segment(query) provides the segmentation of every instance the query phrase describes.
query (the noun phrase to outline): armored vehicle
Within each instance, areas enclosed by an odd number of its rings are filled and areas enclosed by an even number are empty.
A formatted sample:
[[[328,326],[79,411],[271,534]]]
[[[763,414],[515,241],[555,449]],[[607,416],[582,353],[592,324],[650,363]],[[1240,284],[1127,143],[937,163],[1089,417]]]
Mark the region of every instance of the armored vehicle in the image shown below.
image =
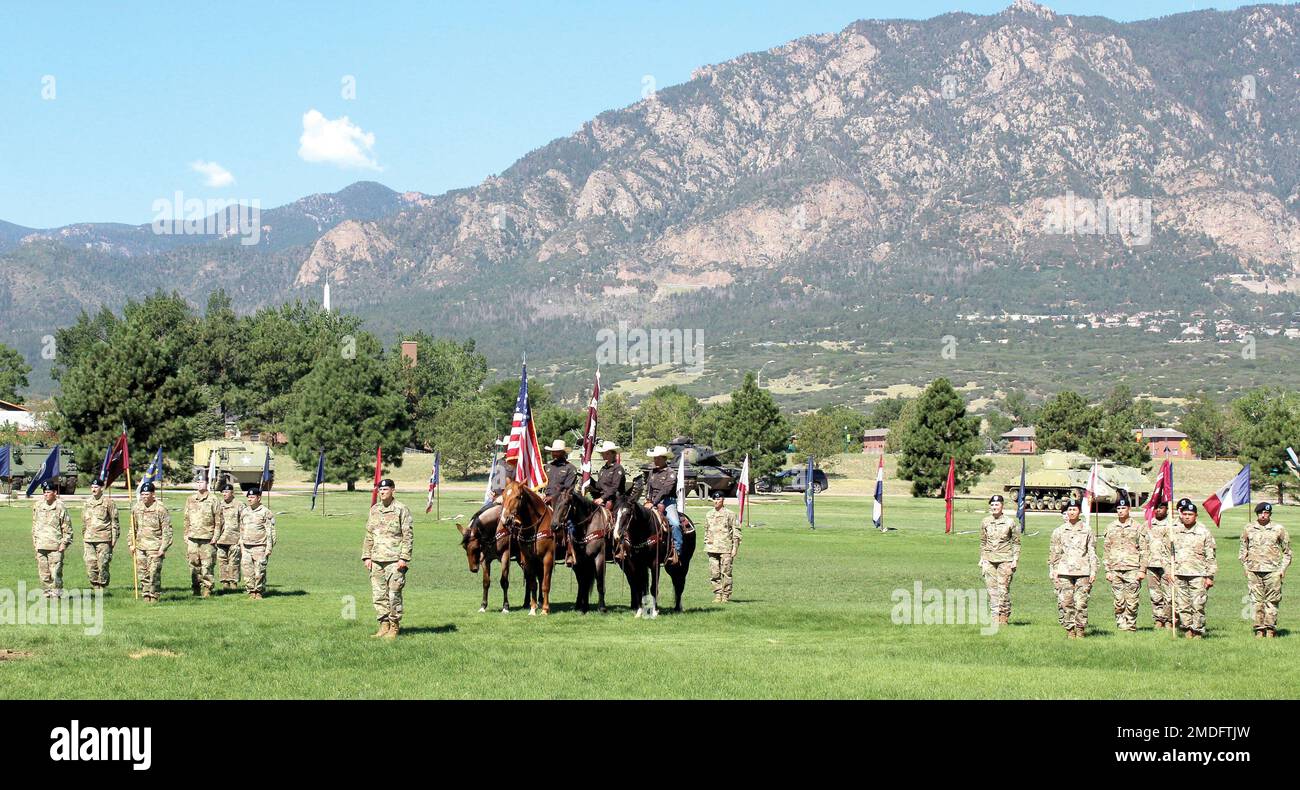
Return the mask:
[[[723,463],[722,458],[728,451],[715,452],[712,447],[695,444],[692,437],[678,437],[669,442],[668,449],[673,454],[668,463],[675,471],[681,457],[685,455],[685,482],[688,496],[692,493],[701,498],[707,498],[715,491],[722,492],[724,496],[734,496],[740,478],[741,468]],[[650,470],[653,465],[647,463],[640,467],[643,472]]]
[[[270,480],[264,488],[270,489],[274,482],[274,454],[266,443],[237,439],[221,439],[196,443],[194,447],[193,464],[193,479],[196,483],[206,474],[210,461],[211,453],[215,451],[217,455],[217,476],[210,484],[215,489],[220,482],[228,480],[239,486],[241,490],[246,491],[261,484],[263,468],[269,453],[271,460]]]
[[[1043,453],[1041,469],[1026,474],[1026,509],[1032,511],[1058,511],[1072,498],[1081,499],[1089,477],[1093,459],[1081,453],[1050,450]],[[1119,491],[1125,491],[1131,501],[1140,506],[1150,495],[1153,485],[1141,469],[1123,465],[1104,459],[1097,459],[1099,474],[1099,489],[1096,493],[1096,510],[1113,510]],[[1018,495],[1020,481],[1018,474],[1005,485],[1008,507],[1012,507]]]
[[[35,445],[13,446],[11,459],[12,481],[0,479],[0,493],[8,494],[12,482],[12,490],[16,492],[25,490],[30,480],[39,472],[41,465],[53,449],[42,444]],[[60,495],[72,495],[77,491],[79,469],[69,448],[60,447],[60,474],[58,478]]]

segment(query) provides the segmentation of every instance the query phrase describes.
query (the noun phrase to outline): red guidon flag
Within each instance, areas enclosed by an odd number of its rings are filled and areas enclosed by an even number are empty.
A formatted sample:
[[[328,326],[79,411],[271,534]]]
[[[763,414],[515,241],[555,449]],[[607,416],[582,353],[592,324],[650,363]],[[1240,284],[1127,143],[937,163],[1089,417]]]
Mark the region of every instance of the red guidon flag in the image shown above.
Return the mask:
[[[376,460],[374,470],[372,493],[372,507],[377,503],[379,486],[382,478],[382,446],[377,449]]]
[[[955,458],[950,458],[950,464],[947,478],[944,487],[945,509],[945,534],[951,533],[953,528],[953,510],[955,495]]]
[[[580,491],[584,491],[588,488],[591,479],[592,459],[596,439],[598,403],[600,395],[600,373],[598,368],[595,375],[595,381],[589,403],[585,431],[584,429],[581,469],[582,474]]]
[[[546,479],[540,448],[535,431],[528,402],[526,362],[522,366],[520,387],[506,452],[506,462],[512,459],[516,460],[515,480],[534,488],[545,485]]]
[[[1162,464],[1154,485],[1152,492],[1144,506],[1144,516],[1149,527],[1154,518],[1154,510],[1162,504],[1167,505],[1172,504],[1173,494],[1173,476],[1171,460],[1166,459]]]

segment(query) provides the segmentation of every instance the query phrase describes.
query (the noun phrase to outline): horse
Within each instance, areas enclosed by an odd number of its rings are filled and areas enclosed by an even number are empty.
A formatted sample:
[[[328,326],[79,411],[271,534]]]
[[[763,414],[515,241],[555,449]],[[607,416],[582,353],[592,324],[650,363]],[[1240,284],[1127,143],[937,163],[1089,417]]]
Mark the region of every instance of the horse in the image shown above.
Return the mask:
[[[558,495],[555,505],[555,513],[567,512],[574,524],[576,536],[573,540],[575,557],[574,573],[577,579],[578,590],[575,608],[585,615],[590,609],[590,594],[593,581],[595,582],[598,594],[598,612],[606,613],[605,594],[605,567],[607,547],[606,537],[610,530],[610,520],[608,512],[585,497],[566,491]]]
[[[530,607],[530,615],[536,615],[539,599],[539,587],[542,614],[549,614],[549,599],[556,545],[552,523],[552,509],[545,504],[542,496],[518,481],[510,480],[502,493],[501,521],[508,530],[525,573],[526,601]]]
[[[481,564],[483,592],[480,612],[486,612],[491,582],[491,565],[493,561],[500,561],[500,584],[503,595],[502,613],[509,613],[508,595],[511,552],[511,534],[500,519],[501,505],[489,504],[480,510],[471,520],[468,529],[457,523],[456,527],[462,536],[462,547],[466,553],[470,573],[478,573]]]
[[[620,494],[615,498],[614,511],[615,516],[614,541],[623,543],[623,558],[620,562],[631,589],[631,605],[638,619],[645,614],[642,601],[648,588],[651,597],[650,618],[658,617],[659,571],[668,555],[671,533],[663,529],[657,513],[639,502],[644,488],[644,478],[638,478],[630,492]],[[696,537],[693,523],[684,514],[680,514],[683,532],[683,545],[677,566],[665,566],[673,583],[675,598],[673,611],[682,612],[682,596],[691,558],[695,549]]]

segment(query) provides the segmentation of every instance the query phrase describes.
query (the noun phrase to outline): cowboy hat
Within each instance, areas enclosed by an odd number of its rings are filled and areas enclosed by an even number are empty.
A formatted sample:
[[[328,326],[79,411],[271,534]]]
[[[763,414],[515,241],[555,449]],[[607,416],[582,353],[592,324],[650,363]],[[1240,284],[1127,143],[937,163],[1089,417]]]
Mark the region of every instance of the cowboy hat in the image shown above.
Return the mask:
[[[505,447],[509,444],[508,440],[505,436],[495,441],[495,446]]]
[[[621,448],[615,443],[609,440],[605,441],[595,448],[595,453],[602,454],[608,452],[616,452]]]
[[[548,452],[568,452],[569,449],[563,439],[557,439],[545,450]]]
[[[660,457],[671,458],[671,454],[669,450],[663,446],[660,445],[646,451],[647,457],[651,458]]]

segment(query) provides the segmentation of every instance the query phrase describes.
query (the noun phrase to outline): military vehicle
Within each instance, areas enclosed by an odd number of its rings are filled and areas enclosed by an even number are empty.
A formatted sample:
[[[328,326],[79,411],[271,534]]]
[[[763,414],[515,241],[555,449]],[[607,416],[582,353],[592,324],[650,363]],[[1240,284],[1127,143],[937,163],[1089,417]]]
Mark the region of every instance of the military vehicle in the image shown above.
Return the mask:
[[[9,494],[11,482],[13,492],[25,491],[29,481],[36,475],[52,448],[41,444],[36,445],[14,446],[11,460],[12,480],[0,480],[0,493]],[[69,448],[60,447],[60,460],[59,493],[65,495],[76,494],[79,469]]]
[[[684,436],[673,439],[667,447],[672,454],[669,464],[675,471],[683,454],[685,455],[685,483],[688,496],[693,493],[700,498],[708,498],[715,490],[729,497],[735,495],[741,472],[740,467],[724,464],[721,458],[727,451],[715,452],[712,447],[695,444],[693,438]],[[640,466],[641,472],[650,471],[654,464],[647,463]]]
[[[206,475],[210,461],[211,453],[215,451],[217,455],[217,476],[211,485],[214,489],[221,481],[228,480],[239,486],[241,490],[246,491],[261,484],[263,468],[269,453],[271,458],[270,479],[265,487],[269,490],[273,487],[275,474],[274,454],[266,443],[238,439],[221,439],[195,443],[193,458],[193,479],[196,483]]]
[[[1081,499],[1093,464],[1093,459],[1081,453],[1050,450],[1043,453],[1041,469],[1027,473],[1025,482],[1026,494],[1026,509],[1032,511],[1058,511],[1072,498]],[[1097,459],[1100,487],[1096,494],[1096,510],[1113,510],[1119,491],[1123,491],[1139,506],[1151,495],[1152,483],[1140,469],[1115,463],[1104,459]],[[1019,489],[1020,481],[1018,473],[1005,487],[1009,507],[1015,502]]]

